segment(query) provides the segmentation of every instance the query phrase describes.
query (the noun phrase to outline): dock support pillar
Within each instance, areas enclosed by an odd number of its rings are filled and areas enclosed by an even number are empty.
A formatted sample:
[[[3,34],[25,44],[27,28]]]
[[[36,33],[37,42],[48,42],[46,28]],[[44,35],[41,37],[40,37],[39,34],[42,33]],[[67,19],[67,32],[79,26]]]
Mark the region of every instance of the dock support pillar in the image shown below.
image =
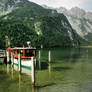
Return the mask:
[[[7,65],[9,62],[9,52],[7,50]]]
[[[34,58],[32,56],[32,75],[31,73],[32,79],[32,86],[35,87],[35,69]]]
[[[49,49],[48,58],[49,64],[51,61],[51,53]]]
[[[39,49],[39,69],[41,69],[41,64],[40,60],[41,54]]]
[[[21,74],[21,54],[19,52],[18,57],[18,62],[19,66],[17,67],[19,67],[19,71]]]
[[[39,51],[39,60],[41,55],[40,53],[40,49]]]
[[[14,61],[13,56],[13,52],[11,52],[11,66],[14,67]]]

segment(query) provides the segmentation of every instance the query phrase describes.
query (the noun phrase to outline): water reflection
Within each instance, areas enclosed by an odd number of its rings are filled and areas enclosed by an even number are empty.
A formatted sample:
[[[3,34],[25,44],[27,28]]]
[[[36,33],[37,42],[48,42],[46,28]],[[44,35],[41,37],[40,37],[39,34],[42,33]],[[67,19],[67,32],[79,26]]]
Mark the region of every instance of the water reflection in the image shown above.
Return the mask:
[[[40,57],[40,63],[41,61],[40,65],[38,61],[38,63],[41,67],[41,69],[40,70],[36,70],[36,89],[32,88],[30,76],[24,77],[24,75],[20,75],[16,74],[17,77],[19,77],[19,81],[18,78],[15,82],[15,74],[14,70],[11,70],[11,74],[11,75],[13,79],[12,82],[9,78],[9,80],[3,80],[3,81],[0,85],[4,85],[3,86],[10,84],[8,89],[10,89],[11,85],[13,85],[15,86],[12,86],[12,91],[9,90],[9,92],[17,92],[13,90],[18,88],[18,91],[21,92],[91,92],[92,90],[92,49],[59,49],[55,50],[55,49],[50,50],[43,50],[39,51],[40,55],[37,56]],[[7,66],[7,73],[9,73],[10,74],[9,66]],[[0,77],[1,79],[1,76],[4,74],[1,74]],[[0,92],[4,92],[5,91],[1,91],[0,89]],[[47,62],[50,61],[50,63]],[[50,59],[48,58],[51,57]],[[5,88],[4,86],[3,89]],[[29,71],[28,73],[30,73]],[[17,83],[18,81],[18,85]],[[17,71],[17,68],[16,69]]]
[[[7,74],[10,75],[10,66],[11,65],[7,64]]]
[[[21,92],[21,74],[19,72],[19,92]]]
[[[41,51],[39,49],[39,69],[41,69],[41,60],[40,62],[41,55]]]
[[[81,53],[80,49],[70,49],[69,53],[70,53],[67,57],[66,55],[63,57],[68,59],[68,63],[69,62],[75,63],[79,61],[77,59],[81,57]],[[76,54],[75,52],[76,50]],[[74,58],[75,58],[75,59],[74,60]]]
[[[41,69],[41,61],[39,59],[39,69]]]
[[[12,66],[11,71],[11,76],[13,80],[14,77],[14,70]]]
[[[36,87],[32,87],[32,92],[38,92]]]
[[[53,70],[56,71],[63,71],[73,69],[70,67],[53,67]]]
[[[50,74],[51,72],[51,66],[50,62],[48,66],[49,72]]]

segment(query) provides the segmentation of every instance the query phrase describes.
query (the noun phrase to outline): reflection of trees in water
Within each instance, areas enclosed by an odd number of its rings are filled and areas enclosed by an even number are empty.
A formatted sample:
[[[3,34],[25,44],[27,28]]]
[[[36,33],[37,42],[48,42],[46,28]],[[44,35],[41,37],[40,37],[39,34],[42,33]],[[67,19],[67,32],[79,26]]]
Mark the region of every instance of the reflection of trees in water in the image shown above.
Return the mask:
[[[87,53],[86,52],[88,52],[89,51],[89,48],[88,51],[86,51],[86,49],[78,49],[77,47],[76,49],[69,49],[69,50],[67,49],[66,50],[59,50],[59,53],[57,53],[58,51],[57,50],[55,51],[54,50],[50,50],[51,52],[50,54],[52,55],[50,57],[51,57],[51,62],[53,64],[54,63],[54,64],[58,62],[64,61],[64,62],[71,62],[71,63],[75,63],[76,62],[82,61],[82,59],[84,59],[83,57],[85,57],[85,56]],[[48,49],[46,53],[40,53],[42,56],[40,58],[43,58],[43,59],[40,60],[41,64],[40,65],[41,66],[41,70],[45,70],[48,69],[49,63],[48,63],[48,55],[49,55],[49,50]],[[63,67],[62,68],[56,69],[55,70],[62,70],[63,69]],[[44,57],[44,55],[41,54],[45,54],[45,58],[43,58]],[[63,54],[64,51],[66,52]],[[38,67],[37,69],[39,69],[39,66]],[[39,62],[38,62],[38,65],[39,65]],[[47,53],[47,54],[46,54]],[[85,54],[86,53],[86,54]],[[88,53],[89,54],[89,53]],[[62,55],[61,54],[62,54]],[[65,69],[65,68],[64,68]],[[66,69],[67,69],[67,68]]]
[[[39,67],[40,66],[41,71],[42,70],[44,70],[48,68],[48,62],[43,61],[42,60],[39,66],[39,64],[39,62],[37,62],[37,64],[36,69],[39,70]]]
[[[52,63],[57,63],[58,61],[62,62],[61,61],[68,62],[72,61],[70,62],[76,62],[78,58],[79,58],[83,55],[81,55],[81,50],[79,49],[64,49],[66,50],[61,50],[62,53],[65,53],[56,57],[58,59],[54,59],[56,60]],[[51,55],[54,56],[56,55]],[[53,54],[55,54],[54,52]],[[60,54],[61,54],[61,53],[60,52]],[[53,57],[52,58],[53,60]]]
[[[50,50],[51,51],[50,55],[51,54],[50,58],[51,56],[51,64],[53,64],[54,62],[54,64],[58,62],[59,63],[60,62],[61,64],[62,61],[67,62],[75,63],[76,62],[83,61],[81,60],[85,58],[82,57],[85,57],[85,51],[87,50],[83,49],[79,49],[78,48],[74,49],[71,49],[67,50],[69,49],[59,50]],[[41,64],[40,62],[41,70],[45,70],[48,69],[49,65],[48,60],[49,50],[46,50],[48,51],[44,53],[40,53],[41,55],[43,55],[39,57],[44,59],[42,59],[40,60]],[[66,67],[61,67],[59,68],[54,70],[65,70],[70,69],[70,67],[66,68],[68,67],[64,68]],[[39,65],[39,62],[37,62],[38,64]],[[39,69],[39,66],[38,67],[37,69]],[[44,55],[41,54],[46,54]]]
[[[49,63],[51,63],[51,51],[49,50],[47,50],[47,53],[42,53],[45,51],[43,50],[39,50],[38,52],[38,56],[36,69],[40,69],[43,70],[48,69]],[[43,54],[48,54],[46,56]],[[43,57],[43,55],[44,55],[44,56]],[[44,59],[44,57],[45,57],[45,58]]]
[[[81,72],[86,76],[87,73],[84,71],[87,71],[89,63],[89,61],[90,49],[88,47],[86,50],[85,48],[85,52],[84,56],[85,54],[83,62],[81,62]]]
[[[88,52],[92,50],[89,49],[74,49],[73,51],[72,49],[68,58],[70,60],[67,60],[74,63],[79,61],[84,62],[86,59],[86,62],[90,55],[90,52]],[[85,59],[85,60],[84,61],[84,59]]]
[[[8,68],[7,75],[6,72],[7,71],[3,70],[1,71],[0,69],[0,92],[9,92],[10,87],[12,86],[12,82],[10,80],[11,74],[9,69],[9,65],[7,68]],[[0,66],[0,68],[1,68],[1,67]]]
[[[69,70],[73,68],[66,66],[64,67],[53,67],[54,72],[55,71],[58,71]]]
[[[68,62],[74,62],[72,63],[78,62],[78,60],[81,56],[82,58],[81,51],[80,49],[71,49],[69,56],[66,56],[68,60]]]
[[[79,49],[61,49],[59,50],[54,51],[56,50],[52,50],[51,57],[51,63],[55,63],[63,61],[66,62],[72,61],[72,63],[74,59],[75,59],[74,63],[76,60],[77,59],[81,57],[81,50]]]

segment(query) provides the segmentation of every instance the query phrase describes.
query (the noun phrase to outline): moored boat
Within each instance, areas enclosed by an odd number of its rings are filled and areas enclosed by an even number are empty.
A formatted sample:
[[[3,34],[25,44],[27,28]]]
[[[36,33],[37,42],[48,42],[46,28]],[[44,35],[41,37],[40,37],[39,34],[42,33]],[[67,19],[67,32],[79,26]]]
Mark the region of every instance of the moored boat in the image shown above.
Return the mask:
[[[31,48],[25,47],[27,48],[23,47],[21,48],[19,47],[14,47],[16,48],[11,48],[7,50],[10,52],[10,56],[12,52],[13,54],[13,63],[16,67],[17,66],[19,65],[19,61],[18,57],[19,59],[18,55],[20,54],[21,60],[21,66],[22,68],[31,69],[32,67],[32,56],[35,62],[36,60],[36,48]]]

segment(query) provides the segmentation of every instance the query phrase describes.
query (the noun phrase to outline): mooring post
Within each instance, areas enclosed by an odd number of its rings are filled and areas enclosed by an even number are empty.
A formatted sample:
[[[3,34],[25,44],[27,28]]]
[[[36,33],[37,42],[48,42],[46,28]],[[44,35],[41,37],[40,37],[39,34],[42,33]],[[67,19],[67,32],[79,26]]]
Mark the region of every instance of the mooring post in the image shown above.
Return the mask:
[[[35,68],[36,66],[36,57],[34,61],[35,63]]]
[[[49,64],[51,61],[51,51],[49,49],[48,58]]]
[[[41,64],[40,60],[41,54],[39,49],[39,69],[41,69]]]
[[[40,49],[39,51],[39,60],[40,58]]]
[[[7,65],[9,62],[9,52],[7,50]]]
[[[13,56],[13,52],[11,52],[11,65],[13,68],[14,61]]]
[[[34,59],[35,65],[36,68],[36,58]],[[36,57],[36,53],[35,51],[33,52],[35,57]]]
[[[31,60],[32,58],[32,67],[31,65],[32,69],[32,74],[31,72],[32,80],[32,85],[34,88],[35,84],[35,69],[34,58],[32,56]]]
[[[18,57],[18,62],[19,66],[17,67],[19,67],[19,71],[21,74],[21,54],[19,52]]]

